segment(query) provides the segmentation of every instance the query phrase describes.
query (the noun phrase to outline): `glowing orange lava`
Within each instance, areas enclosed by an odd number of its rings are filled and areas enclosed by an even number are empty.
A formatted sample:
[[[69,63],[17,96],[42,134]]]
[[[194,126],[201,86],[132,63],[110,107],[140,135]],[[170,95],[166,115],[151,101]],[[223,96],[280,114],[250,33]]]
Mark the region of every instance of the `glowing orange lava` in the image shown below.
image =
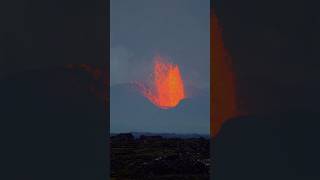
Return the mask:
[[[154,59],[154,63],[151,86],[148,88],[141,88],[143,95],[149,99],[152,103],[159,107],[163,109],[168,109],[177,106],[182,99],[186,98],[184,86],[184,83],[182,79],[178,65],[173,64],[168,62],[162,57],[158,55]]]

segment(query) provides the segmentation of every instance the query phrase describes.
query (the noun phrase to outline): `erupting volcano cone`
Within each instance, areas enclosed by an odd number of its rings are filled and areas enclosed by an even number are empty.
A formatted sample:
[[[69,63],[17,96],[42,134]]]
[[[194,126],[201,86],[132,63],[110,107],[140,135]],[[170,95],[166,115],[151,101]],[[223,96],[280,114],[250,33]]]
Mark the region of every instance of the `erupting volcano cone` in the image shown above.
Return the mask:
[[[141,85],[141,91],[144,96],[149,99],[152,103],[160,108],[165,109],[172,108],[178,105],[182,99],[186,98],[184,86],[184,83],[182,79],[178,65],[167,62],[164,58],[160,56],[156,56],[154,59],[154,64],[152,77],[151,86],[146,87]]]

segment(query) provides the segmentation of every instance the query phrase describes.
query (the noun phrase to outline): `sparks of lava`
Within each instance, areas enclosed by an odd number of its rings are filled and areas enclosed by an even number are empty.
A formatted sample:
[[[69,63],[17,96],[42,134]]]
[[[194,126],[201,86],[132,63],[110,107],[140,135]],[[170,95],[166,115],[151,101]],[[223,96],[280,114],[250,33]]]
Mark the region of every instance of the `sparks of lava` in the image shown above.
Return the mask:
[[[170,63],[164,58],[158,55],[154,59],[154,63],[152,75],[151,86],[145,86],[140,84],[140,90],[144,96],[150,100],[153,104],[160,108],[165,109],[176,107],[182,99],[186,98],[184,86],[184,83],[181,76],[179,66],[175,64]]]

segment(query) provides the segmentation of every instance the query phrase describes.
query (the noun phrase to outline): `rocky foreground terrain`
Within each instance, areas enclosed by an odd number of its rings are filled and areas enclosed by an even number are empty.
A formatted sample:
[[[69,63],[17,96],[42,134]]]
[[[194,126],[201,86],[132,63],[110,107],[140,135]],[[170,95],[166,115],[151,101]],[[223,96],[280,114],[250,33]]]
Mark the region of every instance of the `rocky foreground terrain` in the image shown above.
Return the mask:
[[[137,179],[142,180],[146,179],[159,180],[185,180],[202,180],[209,179],[210,158],[209,153],[209,139],[200,137],[194,138],[165,138],[161,136],[155,136],[157,135],[149,136],[142,135],[139,137],[135,137],[130,133],[125,134],[119,134],[111,136],[111,179],[116,180],[124,180],[128,179],[132,180]]]

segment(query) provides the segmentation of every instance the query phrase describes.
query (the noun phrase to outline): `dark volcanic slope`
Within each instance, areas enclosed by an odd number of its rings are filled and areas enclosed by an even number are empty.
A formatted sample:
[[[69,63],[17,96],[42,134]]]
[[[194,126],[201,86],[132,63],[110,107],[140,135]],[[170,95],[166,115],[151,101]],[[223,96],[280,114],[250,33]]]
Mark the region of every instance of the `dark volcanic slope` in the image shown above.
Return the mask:
[[[209,94],[205,94],[181,101],[177,107],[167,110],[161,109],[152,104],[148,99],[141,95],[141,94],[133,84],[122,84],[111,87],[110,92],[110,110],[111,132],[149,132],[172,133],[172,132],[179,133],[192,133],[209,134],[210,114],[210,109]]]
[[[209,152],[209,140],[202,138],[189,138],[185,139],[175,138],[163,138],[160,136],[142,136],[139,138],[135,138],[132,134],[121,134],[111,137],[111,175],[112,179],[119,180],[128,179],[133,180],[137,179],[142,180],[161,180],[168,179],[177,180],[198,179],[205,180],[209,179],[209,169],[210,165]]]
[[[62,68],[55,69],[45,69],[41,70],[24,72],[10,76],[0,81],[1,85],[0,93],[1,145],[2,150],[1,157],[1,163],[6,167],[4,171],[13,179],[101,179],[105,178],[107,157],[106,156],[106,124],[107,120],[103,101],[98,100],[95,95],[89,91],[89,86],[91,82],[91,78],[86,72],[75,70],[69,70]]]

